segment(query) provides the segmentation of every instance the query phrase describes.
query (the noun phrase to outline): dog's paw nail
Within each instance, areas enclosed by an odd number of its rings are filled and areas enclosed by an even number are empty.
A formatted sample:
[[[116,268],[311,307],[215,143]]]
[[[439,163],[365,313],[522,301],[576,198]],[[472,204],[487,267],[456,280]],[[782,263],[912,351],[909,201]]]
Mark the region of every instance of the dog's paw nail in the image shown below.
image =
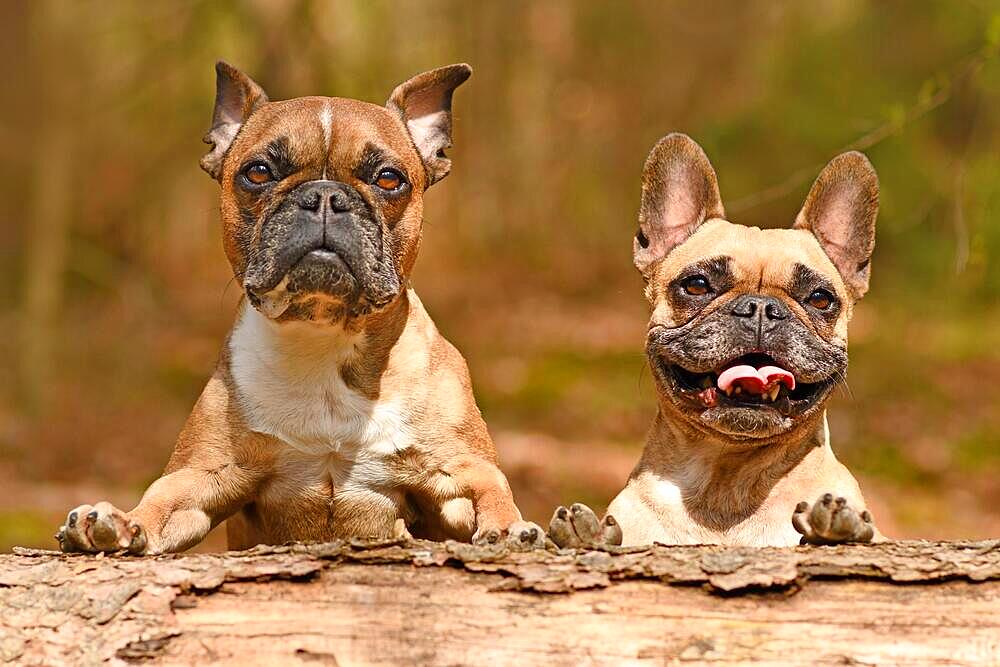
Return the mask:
[[[72,528],[76,526],[78,517],[77,513],[74,511],[69,514],[68,521],[68,526]]]
[[[807,502],[803,501],[797,504],[795,508],[795,513],[801,513],[807,510],[809,506]]]
[[[612,515],[606,515],[603,521],[603,523],[607,526],[613,526],[617,525],[617,522]]]
[[[98,517],[98,513],[95,509],[87,514],[87,518],[93,521],[97,519]]]
[[[559,519],[564,520],[568,519],[568,512],[567,508],[560,506],[556,513]]]
[[[871,513],[867,510],[866,510],[861,513],[861,519],[867,523],[871,523],[872,521],[872,517]]]
[[[833,495],[829,493],[825,493],[821,498],[821,503],[824,505],[829,505],[833,500]]]
[[[836,507],[841,508],[845,506],[847,502],[845,498],[843,497],[837,497],[835,501]]]

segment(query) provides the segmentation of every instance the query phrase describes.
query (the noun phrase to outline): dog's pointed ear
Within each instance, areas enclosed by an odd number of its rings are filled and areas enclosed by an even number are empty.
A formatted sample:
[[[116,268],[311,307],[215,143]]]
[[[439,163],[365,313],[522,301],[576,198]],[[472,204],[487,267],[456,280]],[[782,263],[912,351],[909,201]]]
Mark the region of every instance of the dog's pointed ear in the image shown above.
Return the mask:
[[[686,134],[672,133],[662,138],[654,147],[647,158],[642,174],[642,192],[639,213],[639,229],[634,240],[634,264],[647,279],[650,267],[687,239],[706,220],[725,216],[715,171],[701,147]]]
[[[839,272],[854,299],[859,299],[869,290],[870,264],[875,242],[875,226],[879,203],[879,186],[877,174],[866,156],[860,152],[852,151],[837,156],[823,169],[810,191],[793,227],[808,230],[814,235]]]
[[[473,70],[467,63],[446,66],[420,74],[397,86],[390,96],[385,106],[398,114],[404,122],[424,164],[428,187],[443,178],[449,173],[451,164],[444,151],[452,146],[452,114],[451,109],[454,90],[471,76]]]
[[[239,130],[253,112],[268,102],[267,96],[261,87],[249,77],[234,67],[220,60],[216,65],[216,97],[211,128],[202,140],[213,147],[200,161],[200,166],[216,180],[220,180],[224,158]]]

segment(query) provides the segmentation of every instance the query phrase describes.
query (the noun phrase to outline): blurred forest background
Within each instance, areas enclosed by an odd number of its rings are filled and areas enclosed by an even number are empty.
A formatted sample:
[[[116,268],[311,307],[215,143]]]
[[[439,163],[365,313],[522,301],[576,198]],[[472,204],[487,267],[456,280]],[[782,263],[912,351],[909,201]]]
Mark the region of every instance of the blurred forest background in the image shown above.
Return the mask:
[[[834,448],[859,477],[884,531],[895,537],[983,538],[1000,536],[1000,7],[996,0],[910,0],[537,2],[259,0],[250,2],[179,0],[167,3],[40,0],[3,3],[0,31],[0,311],[0,551],[17,544],[54,547],[51,536],[70,506],[105,498],[129,509],[165,464],[179,429],[211,371],[240,297],[221,249],[216,184],[197,168],[214,98],[214,61],[221,57],[249,72],[276,99],[311,94],[350,96],[382,103],[395,84],[424,69],[458,61],[471,62],[477,73],[457,94],[453,174],[428,194],[423,248],[413,282],[440,329],[468,357],[478,398],[521,506],[531,520],[546,521],[555,504],[580,499],[602,508],[622,486],[642,447],[654,410],[653,386],[642,355],[647,310],[631,259],[642,162],[653,143],[667,131],[684,130],[702,143],[717,168],[730,220],[758,226],[790,225],[821,164],[845,148],[864,148],[881,176],[882,198],[872,289],[852,323],[850,390],[837,397],[831,414]],[[204,549],[225,544],[217,530]]]

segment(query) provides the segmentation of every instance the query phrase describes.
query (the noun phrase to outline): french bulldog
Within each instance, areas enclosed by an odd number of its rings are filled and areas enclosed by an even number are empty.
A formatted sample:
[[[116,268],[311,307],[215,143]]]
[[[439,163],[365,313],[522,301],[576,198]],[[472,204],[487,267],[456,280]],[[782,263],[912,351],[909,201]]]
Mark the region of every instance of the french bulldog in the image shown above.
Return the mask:
[[[425,72],[396,87],[385,106],[345,98],[309,97],[271,102],[258,84],[230,65],[219,62],[213,123],[204,141],[212,146],[200,166],[220,183],[224,250],[246,295],[215,370],[181,432],[164,474],[150,486],[135,509],[125,513],[105,501],[72,509],[57,536],[64,551],[154,554],[187,550],[225,519],[229,548],[350,537],[385,538],[410,536],[492,543],[507,539],[524,548],[542,544],[544,531],[522,520],[473,395],[465,359],[438,331],[408,282],[420,244],[424,191],[450,173],[453,91],[471,76],[471,67],[462,63]]]
[[[548,532],[560,547],[599,544],[709,544],[777,546],[880,540],[855,479],[832,452],[825,409],[833,389],[844,380],[848,362],[847,334],[853,306],[868,290],[879,194],[877,174],[865,156],[855,151],[836,156],[821,172],[790,230],[749,228],[726,221],[716,175],[702,148],[685,134],[669,134],[653,148],[644,166],[638,230],[633,242],[634,262],[645,282],[645,294],[652,307],[645,350],[657,391],[658,409],[642,457],[602,521],[584,504],[556,508]]]

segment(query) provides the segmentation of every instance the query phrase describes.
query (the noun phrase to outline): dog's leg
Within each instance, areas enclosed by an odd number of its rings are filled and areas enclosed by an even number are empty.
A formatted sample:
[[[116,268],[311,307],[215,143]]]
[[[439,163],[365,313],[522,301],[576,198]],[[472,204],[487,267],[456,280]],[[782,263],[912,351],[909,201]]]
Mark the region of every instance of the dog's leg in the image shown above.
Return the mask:
[[[251,500],[262,476],[251,463],[254,457],[247,453],[245,462],[238,462],[234,457],[241,456],[241,437],[225,412],[219,410],[219,401],[226,399],[224,386],[214,378],[206,388],[180,435],[173,455],[164,475],[150,486],[135,509],[127,513],[106,502],[82,505],[70,511],[56,536],[63,552],[124,552],[138,554],[154,554],[184,550],[198,543],[213,527]]]
[[[505,542],[509,548],[522,550],[545,547],[545,531],[536,524],[522,520],[521,515],[515,504],[507,479],[495,464],[483,459],[470,457],[460,461],[448,471],[461,490],[463,495],[471,500],[475,517],[475,531],[472,537],[473,544],[487,545]]]
[[[599,521],[596,514],[587,506],[581,503],[575,503],[569,508],[561,506],[556,509],[550,522],[549,536],[559,548],[575,548],[605,545],[620,546],[623,538],[621,527],[611,514],[607,514]]]
[[[151,485],[136,508],[126,513],[107,502],[79,506],[69,512],[65,523],[57,535],[62,550],[68,552],[124,552],[136,554],[154,554],[182,551],[200,542],[211,529],[244,504],[248,489],[241,481],[239,473],[234,474],[228,465],[217,469],[187,467],[169,473]]]
[[[827,545],[854,542],[870,542],[878,539],[870,513],[866,510],[859,513],[849,506],[845,498],[841,497],[834,498],[832,494],[826,493],[810,506],[808,502],[800,502],[796,507],[792,518],[793,526],[802,536],[802,544]]]

